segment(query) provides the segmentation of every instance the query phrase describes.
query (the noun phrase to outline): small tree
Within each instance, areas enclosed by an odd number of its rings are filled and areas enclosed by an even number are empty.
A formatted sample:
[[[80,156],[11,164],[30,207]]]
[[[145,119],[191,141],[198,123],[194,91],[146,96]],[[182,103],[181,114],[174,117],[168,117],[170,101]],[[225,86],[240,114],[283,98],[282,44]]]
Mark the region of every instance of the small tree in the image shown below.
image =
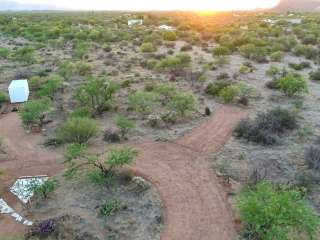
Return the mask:
[[[109,108],[114,95],[118,89],[118,85],[113,82],[103,78],[99,79],[100,78],[94,78],[94,77],[90,79],[78,89],[76,95],[76,99],[84,106],[90,107],[94,112],[100,114]]]
[[[23,124],[29,126],[33,125],[42,126],[44,118],[45,118],[45,114],[50,108],[50,101],[47,99],[41,99],[37,100],[32,100],[24,104],[20,112],[19,111]]]
[[[302,236],[308,237],[309,240],[315,239],[319,226],[319,218],[315,212],[304,201],[299,191],[283,187],[276,187],[267,182],[262,182],[257,185],[255,189],[250,189],[242,194],[239,199],[237,204],[240,211],[241,217],[246,225],[245,236],[249,239],[270,239],[284,240],[291,239],[289,236],[297,237],[297,239],[304,239]]]
[[[116,124],[120,130],[121,132],[122,138],[125,138],[129,131],[135,127],[134,122],[130,120],[129,119],[122,116],[118,116],[116,119]]]

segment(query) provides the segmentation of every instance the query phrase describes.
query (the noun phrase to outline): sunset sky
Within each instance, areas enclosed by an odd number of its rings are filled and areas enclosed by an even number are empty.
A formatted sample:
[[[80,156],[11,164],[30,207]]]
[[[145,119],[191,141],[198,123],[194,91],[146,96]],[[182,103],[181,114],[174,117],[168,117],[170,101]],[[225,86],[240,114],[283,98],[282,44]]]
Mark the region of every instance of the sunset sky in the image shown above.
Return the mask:
[[[17,2],[24,3],[49,4],[72,9],[95,10],[250,10],[258,8],[268,8],[276,5],[280,0],[156,0],[158,1],[150,0],[16,0]]]

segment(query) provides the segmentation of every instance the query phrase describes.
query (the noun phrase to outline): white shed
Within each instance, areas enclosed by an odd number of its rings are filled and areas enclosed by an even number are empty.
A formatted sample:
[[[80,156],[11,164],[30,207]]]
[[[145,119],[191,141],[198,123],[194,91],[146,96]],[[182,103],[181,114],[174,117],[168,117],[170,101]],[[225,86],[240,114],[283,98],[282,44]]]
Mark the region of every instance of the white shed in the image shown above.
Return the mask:
[[[26,80],[13,80],[10,84],[8,89],[11,103],[19,103],[28,101],[29,93],[28,81]]]
[[[128,26],[139,25],[143,25],[143,20],[141,19],[130,19],[132,20],[128,20]]]
[[[175,31],[176,29],[174,27],[166,25],[160,25],[158,28],[162,30],[164,30]]]

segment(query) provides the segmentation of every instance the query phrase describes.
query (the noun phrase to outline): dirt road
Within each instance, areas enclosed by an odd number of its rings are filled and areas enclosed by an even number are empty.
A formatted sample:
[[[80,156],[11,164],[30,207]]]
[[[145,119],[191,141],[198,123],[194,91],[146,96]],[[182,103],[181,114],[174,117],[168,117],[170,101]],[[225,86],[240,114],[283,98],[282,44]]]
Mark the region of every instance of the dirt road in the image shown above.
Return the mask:
[[[132,168],[136,172],[151,181],[158,189],[165,205],[165,223],[161,240],[233,240],[236,236],[232,211],[227,202],[227,197],[211,167],[208,156],[218,150],[228,139],[239,120],[247,115],[246,111],[232,106],[223,106],[217,110],[211,118],[206,122],[181,138],[172,142],[146,142],[132,144],[139,150],[139,156]],[[0,119],[0,135],[6,139],[10,155],[15,157],[8,162],[0,162],[0,168],[7,171],[12,180],[15,176],[38,174],[55,174],[63,169],[59,159],[61,159],[59,153],[44,149],[38,144],[42,141],[40,136],[27,134],[21,126],[19,118],[14,112]],[[5,230],[0,222],[0,236]],[[12,226],[12,221],[8,226]]]

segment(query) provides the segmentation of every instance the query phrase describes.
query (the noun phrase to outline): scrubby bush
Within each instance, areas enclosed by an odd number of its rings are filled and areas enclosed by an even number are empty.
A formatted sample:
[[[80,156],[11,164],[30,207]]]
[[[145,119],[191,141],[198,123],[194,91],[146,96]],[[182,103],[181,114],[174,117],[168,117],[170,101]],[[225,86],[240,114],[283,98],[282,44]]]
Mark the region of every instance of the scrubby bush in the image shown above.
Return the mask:
[[[230,82],[222,81],[218,81],[213,83],[208,84],[208,87],[207,85],[205,92],[206,90],[206,93],[215,97],[218,96],[222,89],[232,84]]]
[[[63,79],[62,77],[58,75],[54,75],[48,79],[46,83],[42,84],[36,94],[39,97],[49,97],[52,99],[57,91],[61,88],[63,83]]]
[[[64,158],[66,162],[69,162],[73,160],[78,158],[78,157],[82,156],[82,155],[87,148],[87,145],[82,143],[83,144],[75,143],[71,143],[73,144],[68,144],[65,150],[64,154]]]
[[[223,56],[228,55],[230,54],[230,50],[226,47],[222,46],[218,47],[215,47],[213,50],[213,55],[216,56]]]
[[[125,138],[129,131],[135,127],[135,126],[134,122],[129,119],[122,116],[118,116],[116,119],[116,124],[117,126],[120,130],[122,138]]]
[[[243,192],[238,200],[237,205],[240,211],[241,218],[245,224],[244,238],[249,239],[273,239],[282,240],[291,239],[290,235],[295,238],[304,239],[306,236],[309,239],[315,239],[319,228],[319,217],[312,208],[307,205],[299,191],[282,186],[274,186],[270,183],[266,182],[261,182],[253,189],[249,189]]]
[[[5,92],[0,90],[0,106],[1,108],[2,104],[6,102],[7,100],[8,102],[8,97],[6,93]]]
[[[128,98],[129,102],[129,104],[134,110],[144,114],[147,113],[151,112],[158,104],[157,101],[157,95],[154,93],[152,92],[138,91],[137,92],[130,94]]]
[[[101,215],[108,217],[113,215],[117,212],[127,207],[118,200],[108,200],[101,206],[100,211]]]
[[[273,145],[279,142],[281,135],[288,130],[292,130],[298,127],[297,119],[295,114],[284,109],[280,108],[278,108],[265,112],[259,113],[254,120],[242,120],[235,130],[236,136],[239,137],[244,138],[250,141],[265,145]]]
[[[278,82],[278,86],[281,91],[286,95],[290,97],[291,97],[297,94],[303,93],[307,93],[308,91],[308,86],[306,80],[301,76],[296,74],[290,73],[284,77],[279,79]]]
[[[86,63],[82,61],[78,61],[78,62],[74,64],[74,73],[80,76],[87,76],[91,74],[92,70],[92,65],[88,63]]]
[[[320,171],[320,147],[318,146],[312,146],[308,148],[305,153],[305,158],[310,169],[313,169],[317,171]]]
[[[295,70],[299,71],[304,69],[306,68],[310,68],[311,66],[310,62],[304,61],[300,63],[289,63],[289,67],[294,69]]]
[[[270,55],[270,60],[274,62],[281,62],[281,61],[283,57],[283,52],[281,51],[277,51],[273,53]]]
[[[147,43],[143,43],[140,48],[141,52],[146,53],[155,52],[157,49],[152,43],[148,42]]]
[[[172,98],[170,102],[169,103],[170,108],[174,111],[178,113],[181,117],[183,117],[185,116],[187,112],[194,111],[195,109],[196,102],[195,98],[192,94],[184,93],[176,93]]]
[[[58,185],[58,181],[55,179],[49,179],[42,184],[33,188],[32,190],[34,191],[35,195],[45,199],[49,197],[47,196],[56,189]]]
[[[157,84],[153,90],[153,91],[161,96],[160,97],[164,98],[160,100],[163,102],[165,103],[171,99],[177,92],[177,90],[175,86],[170,84],[159,84],[158,86]]]
[[[6,48],[0,47],[0,59],[7,59],[10,55],[11,51],[10,50]]]
[[[88,43],[84,42],[79,42],[81,43],[76,44],[74,48],[73,55],[73,57],[78,59],[83,60],[85,58],[89,51],[89,47]]]
[[[27,126],[38,125],[36,126],[41,126],[43,125],[43,121],[45,117],[46,111],[47,113],[50,108],[50,101],[47,99],[41,99],[37,100],[32,100],[24,104],[22,108],[19,113],[21,117],[23,124]]]
[[[58,69],[58,74],[63,77],[66,79],[64,80],[70,80],[70,78],[74,75],[76,71],[75,64],[69,61],[63,61],[60,65]]]
[[[168,57],[164,59],[161,60],[157,63],[155,68],[159,70],[166,70],[170,71],[170,72],[178,75],[182,72],[187,68],[189,68],[192,62],[191,56],[190,55],[185,53],[177,54],[177,55],[173,57]]]
[[[77,99],[82,106],[90,108],[94,113],[100,114],[109,109],[113,99],[114,95],[118,89],[118,85],[110,80],[103,78],[99,78],[92,77],[88,81],[78,88],[75,98]]]
[[[82,144],[87,142],[98,133],[99,129],[96,121],[92,119],[84,117],[73,117],[68,119],[67,120],[63,125],[62,125],[58,131],[58,138],[67,143],[77,143]]]
[[[173,31],[165,31],[163,34],[163,39],[166,41],[176,41],[177,39],[177,34]]]
[[[318,70],[312,71],[309,75],[311,80],[320,81],[320,69],[316,69]]]
[[[22,62],[28,64],[32,64],[36,62],[36,58],[34,53],[34,49],[31,47],[25,46],[27,47],[22,47],[17,49],[14,54],[14,59],[17,61]]]
[[[252,70],[250,67],[249,67],[245,65],[241,65],[239,71],[240,74],[247,74],[253,71]]]
[[[239,97],[240,91],[240,87],[237,85],[234,84],[227,86],[220,91],[219,93],[219,97],[222,98],[225,103],[229,103],[233,101],[238,95]]]
[[[318,53],[317,49],[311,46],[307,45],[299,44],[293,50],[294,54],[297,56],[303,56],[308,59],[311,59],[317,56],[318,54]]]

